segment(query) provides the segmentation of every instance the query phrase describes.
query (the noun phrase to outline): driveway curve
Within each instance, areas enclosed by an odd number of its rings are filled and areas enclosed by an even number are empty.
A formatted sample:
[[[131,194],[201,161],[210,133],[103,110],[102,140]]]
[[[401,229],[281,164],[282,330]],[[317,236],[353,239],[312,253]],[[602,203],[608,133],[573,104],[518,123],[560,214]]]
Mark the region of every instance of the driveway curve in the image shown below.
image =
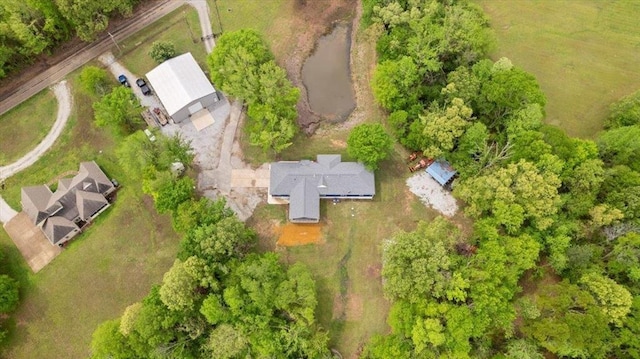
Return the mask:
[[[61,81],[52,87],[58,103],[58,110],[56,120],[52,128],[45,138],[32,150],[24,156],[15,162],[0,168],[0,182],[30,166],[38,160],[55,142],[64,128],[70,115],[72,106],[72,99],[69,87],[66,81]],[[0,196],[0,223],[6,223],[18,213],[13,209]]]
[[[45,138],[32,150],[24,156],[13,163],[0,168],[0,182],[30,166],[38,160],[55,142],[64,128],[70,115],[72,104],[72,99],[69,87],[65,79],[52,87],[58,102],[58,110],[56,120],[52,128]]]

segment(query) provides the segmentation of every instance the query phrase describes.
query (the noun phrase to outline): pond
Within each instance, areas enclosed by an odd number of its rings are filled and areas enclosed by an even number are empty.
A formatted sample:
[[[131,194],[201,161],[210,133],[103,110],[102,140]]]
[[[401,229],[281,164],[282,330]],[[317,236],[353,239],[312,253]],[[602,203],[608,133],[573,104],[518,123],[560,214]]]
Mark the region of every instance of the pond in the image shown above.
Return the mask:
[[[331,121],[340,121],[346,119],[355,107],[355,103],[350,72],[350,49],[351,27],[345,24],[337,24],[332,32],[320,38],[313,53],[305,62],[302,69],[302,79],[305,86],[311,111]]]

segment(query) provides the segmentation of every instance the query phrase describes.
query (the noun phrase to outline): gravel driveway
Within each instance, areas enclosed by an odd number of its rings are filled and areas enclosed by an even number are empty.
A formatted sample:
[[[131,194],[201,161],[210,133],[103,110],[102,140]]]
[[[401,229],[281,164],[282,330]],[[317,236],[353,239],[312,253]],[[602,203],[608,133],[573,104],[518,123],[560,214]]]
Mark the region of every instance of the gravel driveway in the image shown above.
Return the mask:
[[[69,88],[65,80],[53,86],[52,89],[58,102],[58,110],[56,119],[50,131],[42,141],[32,150],[24,156],[13,163],[0,168],[0,181],[1,181],[28,167],[34,163],[53,145],[65,126],[69,117],[72,105],[72,100]]]
[[[136,84],[136,79],[143,77],[145,74],[134,74],[119,63],[110,51],[98,57],[98,60],[108,68],[109,70],[115,77],[117,79],[119,75],[123,74],[127,77],[132,89],[134,93],[139,99],[142,106],[152,109],[155,108],[163,108],[158,98],[153,93],[149,96],[145,96]]]
[[[9,177],[33,164],[53,145],[65,126],[69,117],[72,105],[72,100],[69,88],[65,80],[51,87],[54,93],[58,102],[58,110],[56,119],[50,131],[42,141],[32,150],[24,156],[13,163],[0,168],[0,182]],[[6,223],[18,213],[13,209],[0,196],[0,222]]]
[[[458,209],[456,200],[449,191],[446,190],[427,173],[423,169],[416,174],[409,178],[408,178],[406,182],[411,192],[418,196],[424,204],[431,207],[448,217],[454,216]]]

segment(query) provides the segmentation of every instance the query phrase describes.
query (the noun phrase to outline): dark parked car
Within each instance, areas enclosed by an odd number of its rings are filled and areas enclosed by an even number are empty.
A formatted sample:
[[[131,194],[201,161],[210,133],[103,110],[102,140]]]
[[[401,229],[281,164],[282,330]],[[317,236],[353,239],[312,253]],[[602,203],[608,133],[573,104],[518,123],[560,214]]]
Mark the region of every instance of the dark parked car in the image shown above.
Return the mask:
[[[118,79],[121,85],[123,85],[127,87],[130,87],[130,85],[126,76],[122,74],[120,75],[119,75]]]
[[[136,82],[137,85],[141,90],[144,95],[149,95],[151,94],[151,90],[150,89],[146,83],[144,79],[139,78]]]

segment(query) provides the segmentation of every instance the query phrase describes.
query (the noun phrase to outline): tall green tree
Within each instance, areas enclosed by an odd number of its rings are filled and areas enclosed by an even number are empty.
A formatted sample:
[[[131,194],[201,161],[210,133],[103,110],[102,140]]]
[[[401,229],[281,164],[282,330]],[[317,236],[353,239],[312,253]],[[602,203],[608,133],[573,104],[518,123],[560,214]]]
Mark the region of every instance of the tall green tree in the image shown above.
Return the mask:
[[[258,71],[261,65],[270,61],[273,57],[265,41],[257,31],[250,29],[243,29],[224,33],[216,42],[216,46],[206,60],[209,67],[211,79],[216,86],[229,95],[243,99],[248,103],[252,103],[260,98],[259,88]]]
[[[418,91],[415,90],[419,87],[422,80],[422,71],[410,57],[405,56],[397,60],[391,60],[383,62],[377,65],[371,83],[372,89],[376,100],[381,106],[390,111],[407,110],[418,104]]]
[[[272,60],[261,65],[258,71],[258,85],[257,92],[258,98],[250,104],[247,112],[249,117],[246,129],[249,135],[249,139],[252,145],[261,147],[264,153],[271,151],[277,154],[291,145],[293,138],[298,131],[296,105],[300,96],[299,89],[293,86],[286,76],[286,72]]]
[[[625,165],[635,171],[640,171],[640,161],[636,160],[640,157],[640,125],[615,128],[604,132],[598,139],[598,146],[600,150],[601,156],[604,162],[610,165]]]
[[[79,78],[80,82],[85,90],[90,93],[94,95],[100,96],[104,96],[109,90],[109,84],[108,80],[107,73],[104,69],[94,66],[85,66],[81,72]]]
[[[580,283],[591,293],[598,303],[603,313],[609,318],[609,322],[617,326],[621,326],[631,309],[632,303],[632,296],[626,288],[607,277],[594,273],[589,273],[580,278]]]
[[[472,109],[466,106],[461,98],[455,98],[446,107],[429,110],[424,116],[420,116],[420,120],[424,127],[423,133],[427,147],[423,149],[424,154],[432,158],[437,158],[442,156],[453,150],[457,143],[459,138],[464,134],[466,129],[470,124],[472,113]]]
[[[94,103],[93,106],[96,126],[112,126],[117,130],[130,132],[143,123],[140,114],[142,110],[138,100],[130,88],[120,86],[113,89],[110,93],[106,95],[99,101]]]
[[[179,260],[175,260],[173,266],[164,274],[162,284],[159,291],[159,294],[162,301],[169,309],[179,311],[195,310],[195,305],[199,295],[196,289],[199,282],[198,278],[185,267],[184,263]]]
[[[634,232],[630,232],[616,239],[612,249],[605,257],[607,260],[607,266],[608,272],[615,276],[622,283],[626,282],[630,284],[636,283],[640,283],[640,234]]]
[[[611,349],[613,336],[611,330],[608,325],[609,319],[603,312],[589,292],[582,290],[575,285],[564,281],[557,284],[547,285],[540,288],[535,298],[535,303],[541,315],[533,319],[526,319],[521,329],[524,334],[528,336],[550,352],[561,356],[573,358],[605,358],[607,352]]]
[[[609,109],[609,114],[605,123],[605,128],[611,129],[626,126],[640,125],[640,90],[622,98],[611,105]]]
[[[537,104],[543,109],[546,103],[546,99],[537,82],[534,76],[516,67],[501,66],[500,62],[496,62],[493,67],[489,77],[484,80],[480,88],[480,95],[478,98],[476,111],[480,119],[490,128],[501,129],[509,115],[513,115],[514,113],[530,104]]]
[[[128,345],[126,337],[120,332],[120,319],[106,321],[99,325],[92,335],[91,348],[91,359],[133,359],[137,357],[135,352]]]
[[[159,64],[175,56],[176,56],[176,51],[175,46],[172,42],[166,41],[154,41],[150,50],[149,55],[155,62]]]
[[[351,130],[347,143],[347,150],[350,156],[354,157],[358,161],[363,163],[369,170],[375,170],[378,168],[380,161],[384,160],[389,154],[392,148],[392,139],[386,132],[383,126],[378,123],[366,123],[358,125]]]
[[[133,6],[136,0],[114,0],[104,1],[82,0],[55,0],[60,12],[75,29],[79,38],[85,41],[90,41],[94,40],[97,34],[105,30],[108,25],[109,16],[116,12],[125,16],[129,16],[132,14]]]
[[[455,244],[462,240],[459,231],[450,223],[440,216],[431,223],[420,222],[414,232],[397,234],[384,246],[383,261],[383,270],[385,295],[393,299],[403,299],[413,303],[422,300],[428,296],[436,298],[447,298],[453,301],[464,301],[466,297],[465,291],[469,284],[460,275],[455,269],[462,258],[454,253]]]
[[[456,187],[455,192],[459,197],[467,202],[465,212],[475,218],[491,216],[510,233],[517,233],[525,223],[525,221],[530,221],[533,227],[542,230],[549,228],[554,222],[560,203],[558,193],[560,181],[555,174],[542,172],[537,169],[533,163],[521,161],[476,177],[464,180]]]

